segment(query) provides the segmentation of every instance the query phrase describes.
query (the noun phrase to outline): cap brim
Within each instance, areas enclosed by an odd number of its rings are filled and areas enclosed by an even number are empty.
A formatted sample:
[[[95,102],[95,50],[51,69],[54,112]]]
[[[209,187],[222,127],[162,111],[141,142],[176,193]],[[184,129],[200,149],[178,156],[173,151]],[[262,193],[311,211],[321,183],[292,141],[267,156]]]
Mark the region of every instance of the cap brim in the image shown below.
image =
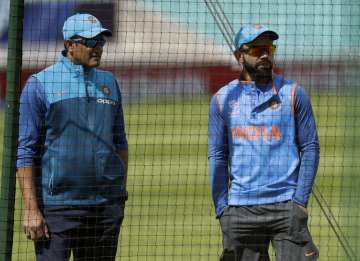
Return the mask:
[[[273,31],[267,30],[269,31],[265,31],[258,35],[254,40],[260,36],[265,35],[270,35],[272,39],[273,40],[277,40],[279,37],[277,33]]]
[[[108,36],[111,37],[112,36],[112,32],[109,30],[108,29],[104,29],[102,32],[102,34],[106,35],[104,36]]]
[[[95,37],[100,34],[102,34],[106,36],[112,36],[112,32],[110,30],[103,28],[99,29],[101,30],[95,30],[87,31],[77,34],[80,36],[86,38],[91,38]]]

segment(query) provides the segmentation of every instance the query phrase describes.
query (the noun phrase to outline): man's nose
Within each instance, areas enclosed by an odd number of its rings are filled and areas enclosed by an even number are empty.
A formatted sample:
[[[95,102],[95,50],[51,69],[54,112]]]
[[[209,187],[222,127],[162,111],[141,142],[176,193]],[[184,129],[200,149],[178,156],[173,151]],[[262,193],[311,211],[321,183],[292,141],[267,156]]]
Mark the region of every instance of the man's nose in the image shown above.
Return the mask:
[[[95,49],[100,50],[98,49],[102,50],[103,48],[103,46],[99,43],[97,43],[95,47],[92,49]]]
[[[263,50],[261,55],[260,58],[264,58],[262,57],[267,58],[270,56],[269,50]]]
[[[97,44],[93,49],[92,47],[92,51],[96,52],[101,54],[103,51],[103,46],[102,46],[99,44]]]

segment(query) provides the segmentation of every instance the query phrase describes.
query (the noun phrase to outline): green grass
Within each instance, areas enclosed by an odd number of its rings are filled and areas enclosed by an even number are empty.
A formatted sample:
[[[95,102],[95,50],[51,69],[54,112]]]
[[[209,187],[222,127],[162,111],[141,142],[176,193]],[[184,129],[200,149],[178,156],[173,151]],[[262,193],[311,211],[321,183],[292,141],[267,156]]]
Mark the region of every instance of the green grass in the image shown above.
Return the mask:
[[[125,113],[130,153],[128,187],[130,197],[126,207],[126,216],[122,227],[121,238],[119,243],[118,260],[165,260],[217,260],[221,250],[221,236],[218,222],[215,218],[208,182],[207,155],[207,120],[209,97],[196,98],[161,100],[125,106]],[[342,96],[320,95],[313,98],[313,106],[317,117],[321,147],[321,161],[316,182],[354,248],[359,251],[360,219],[357,211],[360,206],[360,179],[357,174],[360,142],[360,132],[358,131],[360,110],[359,105],[360,98],[356,96]],[[321,251],[321,260],[347,260],[336,237],[320,210],[316,202],[312,199],[309,206],[311,215],[310,228],[314,239]],[[22,207],[19,193],[17,193],[15,218],[13,260],[34,260],[33,244],[26,240],[22,232],[20,213]]]

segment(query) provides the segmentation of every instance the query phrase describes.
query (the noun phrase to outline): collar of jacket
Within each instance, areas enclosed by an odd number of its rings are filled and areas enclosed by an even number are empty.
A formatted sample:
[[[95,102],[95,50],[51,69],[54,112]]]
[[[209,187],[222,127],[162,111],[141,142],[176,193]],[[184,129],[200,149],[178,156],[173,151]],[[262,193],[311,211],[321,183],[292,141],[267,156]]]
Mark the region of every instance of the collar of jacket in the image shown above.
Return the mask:
[[[86,72],[87,77],[88,75],[90,78],[93,74],[95,70],[94,68],[89,68],[85,73],[84,66],[75,64],[69,60],[66,56],[66,53],[64,49],[61,53],[59,60],[60,63],[64,64],[64,65],[70,72],[74,72],[76,75],[80,77],[80,76],[84,77]]]
[[[269,84],[273,85],[272,86],[272,88],[269,88],[269,90],[265,92],[268,93],[272,95],[277,95],[279,91],[283,84],[283,80],[284,80],[282,76],[273,73],[272,80]],[[239,81],[239,82],[247,93],[250,93],[256,90],[256,85],[254,81]]]

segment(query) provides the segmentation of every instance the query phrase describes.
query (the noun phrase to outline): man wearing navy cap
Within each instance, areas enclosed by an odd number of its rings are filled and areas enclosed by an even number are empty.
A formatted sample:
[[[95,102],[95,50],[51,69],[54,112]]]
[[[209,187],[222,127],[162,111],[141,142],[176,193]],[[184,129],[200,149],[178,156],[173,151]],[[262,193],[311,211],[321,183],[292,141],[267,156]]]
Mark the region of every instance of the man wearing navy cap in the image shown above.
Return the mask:
[[[240,79],[232,81],[218,91],[212,98],[209,111],[208,142],[210,184],[217,218],[219,218],[223,237],[223,251],[220,261],[269,260],[268,249],[271,241],[277,261],[288,261],[317,260],[318,250],[312,240],[307,224],[308,217],[307,206],[319,162],[319,145],[315,121],[309,97],[301,86],[273,72],[275,46],[273,42],[278,39],[278,34],[261,25],[248,25],[241,28],[235,38],[236,56],[242,69]]]
[[[105,36],[111,36],[111,32],[103,27],[97,18],[89,14],[76,14],[66,20],[63,27],[64,48],[57,63],[30,77],[21,95],[20,108],[18,156],[17,161],[19,183],[23,194],[24,210],[23,223],[26,236],[35,242],[36,257],[38,261],[47,260],[69,260],[72,251],[74,260],[115,260],[120,228],[124,215],[124,208],[127,197],[126,185],[128,146],[125,131],[120,89],[112,73],[95,69],[100,64],[103,48],[106,42]]]

